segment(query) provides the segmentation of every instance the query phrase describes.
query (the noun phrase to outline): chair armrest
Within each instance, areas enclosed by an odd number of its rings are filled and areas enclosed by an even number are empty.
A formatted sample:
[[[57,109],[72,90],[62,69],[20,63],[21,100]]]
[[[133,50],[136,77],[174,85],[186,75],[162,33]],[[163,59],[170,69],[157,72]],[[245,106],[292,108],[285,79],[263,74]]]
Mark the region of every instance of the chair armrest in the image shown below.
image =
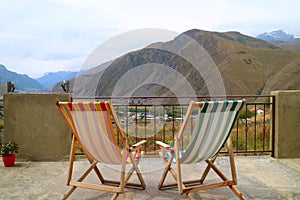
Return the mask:
[[[138,148],[145,143],[146,143],[146,140],[141,140],[143,141],[140,141],[137,143],[131,146],[133,147],[130,148],[134,149]]]
[[[165,143],[160,141],[156,141],[156,145],[157,144],[162,147],[166,149],[172,148],[169,146],[171,145],[169,145]]]

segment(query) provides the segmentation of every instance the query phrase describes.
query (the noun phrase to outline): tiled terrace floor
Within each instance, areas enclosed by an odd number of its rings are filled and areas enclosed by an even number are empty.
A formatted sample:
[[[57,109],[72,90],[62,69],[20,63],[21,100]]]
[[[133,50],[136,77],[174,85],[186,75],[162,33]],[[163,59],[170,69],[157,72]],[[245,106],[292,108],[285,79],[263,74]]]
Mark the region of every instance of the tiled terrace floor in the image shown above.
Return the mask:
[[[236,157],[236,164],[238,172],[238,183],[237,187],[244,195],[248,199],[292,199],[300,199],[300,159],[274,159],[267,156],[260,156],[258,157]],[[0,166],[0,200],[50,200],[61,199],[64,193],[68,188],[65,184],[66,176],[68,168],[68,162],[17,162],[15,167],[7,168]],[[157,185],[162,172],[162,168],[163,164],[161,158],[143,158],[140,164],[140,168],[142,172],[147,186],[145,190],[137,190],[126,188],[124,193],[119,196],[119,199],[166,200],[173,200],[186,199],[185,196],[180,196],[176,189],[159,191]],[[193,193],[193,197],[197,199],[237,199],[230,189],[226,188],[219,188]],[[96,199],[110,199],[111,193],[82,189],[77,189],[70,197],[69,199],[91,200]],[[228,163],[227,157],[222,157],[216,161],[218,166],[222,169],[227,169]],[[183,169],[187,171],[191,178],[196,175],[195,170],[199,168],[199,164],[187,167]],[[88,163],[83,160],[77,160],[74,166],[80,169],[85,169]],[[105,175],[111,174],[112,169],[107,167],[101,166],[105,171]],[[210,176],[208,181],[217,178],[214,176]],[[79,174],[78,169],[74,173]],[[93,179],[93,177],[88,178]]]

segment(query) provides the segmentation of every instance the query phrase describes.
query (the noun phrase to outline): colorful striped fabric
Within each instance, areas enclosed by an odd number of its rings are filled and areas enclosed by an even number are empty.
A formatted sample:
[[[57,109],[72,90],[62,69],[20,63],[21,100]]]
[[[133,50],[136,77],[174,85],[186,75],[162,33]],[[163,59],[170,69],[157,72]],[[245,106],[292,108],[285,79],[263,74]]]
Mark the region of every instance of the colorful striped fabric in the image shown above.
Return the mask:
[[[210,101],[204,102],[203,106],[199,110],[197,121],[190,140],[186,149],[180,160],[181,163],[185,164],[199,162],[206,160],[212,157],[218,153],[223,146],[229,136],[237,117],[240,110],[243,106],[245,100],[227,100],[225,101]]]
[[[95,160],[102,163],[111,164],[122,164],[122,155],[121,153],[122,149],[120,149],[117,143],[116,137],[112,126],[111,115],[110,111],[107,106],[106,102],[67,102],[68,106],[72,114],[73,121],[78,134],[79,138],[81,142],[84,147]]]

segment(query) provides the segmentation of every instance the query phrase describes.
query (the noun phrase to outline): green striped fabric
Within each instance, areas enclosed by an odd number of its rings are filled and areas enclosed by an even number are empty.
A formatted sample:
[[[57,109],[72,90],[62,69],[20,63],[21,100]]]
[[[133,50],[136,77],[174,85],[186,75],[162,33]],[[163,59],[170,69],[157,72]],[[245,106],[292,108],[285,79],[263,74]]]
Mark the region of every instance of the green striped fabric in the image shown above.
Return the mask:
[[[237,118],[239,112],[243,106],[245,100],[227,100],[223,101],[206,101],[200,109],[197,117],[196,124],[194,129],[190,140],[183,156],[181,157],[180,162],[184,164],[200,162],[208,159],[212,157],[218,153],[221,149],[229,136],[235,122]]]

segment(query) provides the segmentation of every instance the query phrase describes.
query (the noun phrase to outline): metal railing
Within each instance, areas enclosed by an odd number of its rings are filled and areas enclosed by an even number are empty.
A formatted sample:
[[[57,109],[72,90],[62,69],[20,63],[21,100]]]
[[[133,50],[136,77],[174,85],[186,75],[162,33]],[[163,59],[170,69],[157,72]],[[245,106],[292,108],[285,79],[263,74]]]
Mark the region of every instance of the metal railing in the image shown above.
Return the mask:
[[[253,95],[249,96],[201,96],[196,98],[188,97],[103,97],[99,97],[91,99],[84,97],[78,97],[71,99],[74,101],[95,101],[111,100],[122,127],[131,144],[145,139],[147,142],[144,146],[145,153],[150,154],[157,153],[159,148],[154,141],[159,140],[168,143],[172,143],[174,137],[178,132],[189,102],[191,100],[197,101],[223,99],[247,99],[247,103],[242,110],[234,128],[231,133],[235,153],[251,155],[269,154],[274,157],[274,135],[275,131],[274,121],[275,97],[267,95]],[[192,133],[195,120],[192,116],[189,122],[187,135]],[[182,149],[186,144],[183,138],[182,143]],[[225,148],[221,153],[226,153]]]

